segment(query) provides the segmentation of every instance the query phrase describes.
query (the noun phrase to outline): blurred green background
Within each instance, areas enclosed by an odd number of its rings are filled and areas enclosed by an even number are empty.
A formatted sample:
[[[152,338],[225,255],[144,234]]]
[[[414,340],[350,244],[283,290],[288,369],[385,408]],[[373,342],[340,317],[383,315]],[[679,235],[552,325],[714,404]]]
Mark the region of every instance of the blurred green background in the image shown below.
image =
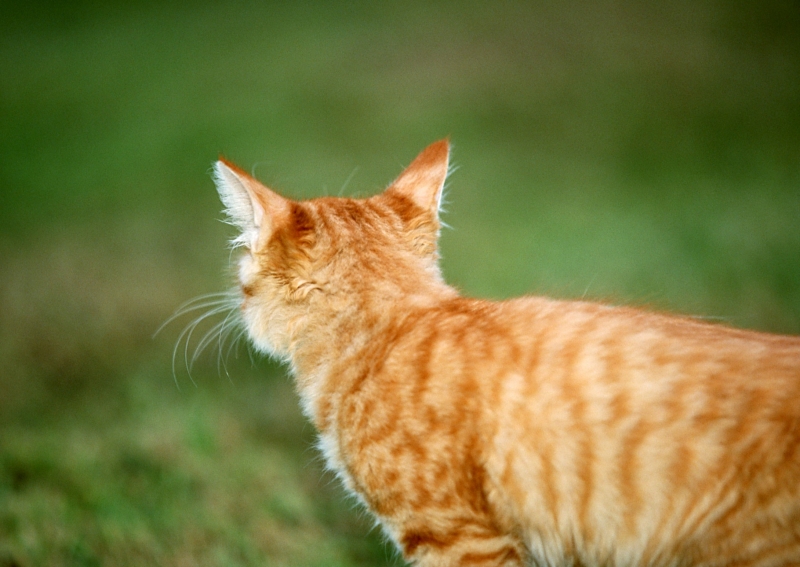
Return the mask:
[[[284,369],[235,347],[222,369],[214,347],[187,374],[181,347],[173,380],[172,350],[190,316],[177,320],[153,339],[153,331],[186,299],[232,285],[220,206],[208,171],[220,152],[288,196],[367,195],[382,189],[429,142],[450,135],[457,172],[449,180],[442,248],[445,277],[468,294],[500,298],[525,293],[599,299],[720,319],[732,325],[784,333],[800,333],[800,5],[793,0],[760,2],[695,0],[671,2],[262,2],[96,2],[87,0],[6,4],[0,12],[0,567],[126,565],[400,565],[365,515],[324,471]]]

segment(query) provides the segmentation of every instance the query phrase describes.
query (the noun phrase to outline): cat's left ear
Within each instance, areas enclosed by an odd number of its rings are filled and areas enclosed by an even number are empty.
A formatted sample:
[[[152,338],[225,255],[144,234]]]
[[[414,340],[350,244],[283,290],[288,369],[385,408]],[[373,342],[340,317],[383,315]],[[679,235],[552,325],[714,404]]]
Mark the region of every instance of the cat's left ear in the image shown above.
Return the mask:
[[[448,139],[444,139],[432,144],[422,151],[391,185],[387,190],[408,198],[417,206],[430,213],[437,219],[441,203],[442,194],[448,171],[448,166],[450,145]]]
[[[251,248],[256,246],[260,235],[267,235],[271,233],[279,219],[288,214],[289,208],[288,201],[262,184],[238,167],[224,159],[220,159],[214,166],[214,179],[221,199],[225,207],[229,222],[241,230],[241,234],[234,240],[234,244],[243,244]]]

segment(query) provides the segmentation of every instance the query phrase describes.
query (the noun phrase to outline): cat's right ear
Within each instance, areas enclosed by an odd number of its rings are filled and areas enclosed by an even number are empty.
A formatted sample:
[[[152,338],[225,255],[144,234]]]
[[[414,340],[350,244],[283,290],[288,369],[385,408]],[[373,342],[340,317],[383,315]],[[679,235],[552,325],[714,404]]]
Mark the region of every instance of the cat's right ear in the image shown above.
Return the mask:
[[[448,172],[450,144],[448,139],[444,139],[430,145],[422,151],[391,185],[387,191],[402,195],[426,212],[430,212],[438,224],[438,217],[444,185]]]
[[[289,204],[285,199],[262,184],[238,167],[222,157],[214,166],[214,179],[229,222],[241,230],[241,234],[233,240],[233,244],[242,244],[251,248],[257,247],[259,237],[271,234],[277,221],[289,212]]]

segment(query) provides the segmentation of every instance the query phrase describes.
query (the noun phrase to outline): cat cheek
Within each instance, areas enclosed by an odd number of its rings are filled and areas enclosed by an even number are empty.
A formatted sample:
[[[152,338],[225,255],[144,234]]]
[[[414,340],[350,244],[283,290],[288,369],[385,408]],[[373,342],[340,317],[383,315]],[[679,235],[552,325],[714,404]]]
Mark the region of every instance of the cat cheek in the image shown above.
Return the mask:
[[[251,252],[246,253],[248,254],[243,255],[239,261],[238,278],[239,282],[243,289],[250,286],[251,282],[253,282],[257,276],[258,268],[257,262],[253,257]]]

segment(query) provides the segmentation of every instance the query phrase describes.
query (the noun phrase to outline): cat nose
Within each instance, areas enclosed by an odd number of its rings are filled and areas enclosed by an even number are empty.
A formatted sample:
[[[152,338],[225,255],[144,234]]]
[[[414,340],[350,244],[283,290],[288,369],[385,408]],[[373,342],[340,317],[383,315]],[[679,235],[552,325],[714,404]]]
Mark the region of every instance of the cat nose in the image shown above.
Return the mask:
[[[255,291],[253,286],[241,282],[241,285],[240,285],[243,297],[244,300],[255,295]]]

